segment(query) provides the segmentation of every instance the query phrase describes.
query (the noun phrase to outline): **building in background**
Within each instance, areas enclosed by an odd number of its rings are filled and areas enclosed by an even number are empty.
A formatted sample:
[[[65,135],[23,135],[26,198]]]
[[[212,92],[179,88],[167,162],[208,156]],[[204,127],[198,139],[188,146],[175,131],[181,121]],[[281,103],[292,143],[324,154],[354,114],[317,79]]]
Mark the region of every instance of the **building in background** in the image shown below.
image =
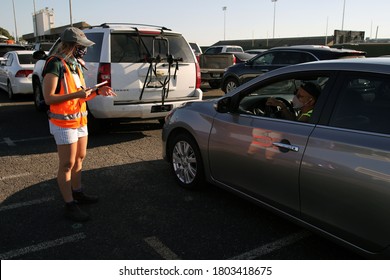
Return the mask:
[[[40,10],[34,14],[33,15],[33,19],[34,35],[38,40],[39,42],[39,38],[43,37],[46,35],[50,35],[51,30],[55,27],[55,21],[54,10],[46,7],[46,8]]]

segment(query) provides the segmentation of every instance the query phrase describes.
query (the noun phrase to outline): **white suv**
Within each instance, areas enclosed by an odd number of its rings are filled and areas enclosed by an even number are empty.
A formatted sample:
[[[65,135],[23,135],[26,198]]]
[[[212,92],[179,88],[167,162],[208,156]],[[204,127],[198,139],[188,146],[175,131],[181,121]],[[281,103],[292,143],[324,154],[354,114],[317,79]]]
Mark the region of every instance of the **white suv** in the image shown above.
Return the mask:
[[[83,58],[86,64],[85,78],[88,87],[106,80],[116,93],[116,97],[105,97],[99,96],[88,102],[89,112],[97,119],[112,119],[116,118],[137,119],[156,119],[163,120],[168,111],[188,101],[197,101],[202,100],[203,93],[200,89],[200,69],[195,56],[189,44],[181,34],[172,31],[164,27],[132,24],[112,24],[106,23],[99,26],[83,30],[87,37],[96,44],[88,48],[88,52]],[[35,64],[33,83],[35,97],[35,103],[38,109],[41,108],[39,104],[41,98],[41,82],[42,78],[40,74],[44,63]],[[54,50],[59,41],[57,41],[49,54]]]

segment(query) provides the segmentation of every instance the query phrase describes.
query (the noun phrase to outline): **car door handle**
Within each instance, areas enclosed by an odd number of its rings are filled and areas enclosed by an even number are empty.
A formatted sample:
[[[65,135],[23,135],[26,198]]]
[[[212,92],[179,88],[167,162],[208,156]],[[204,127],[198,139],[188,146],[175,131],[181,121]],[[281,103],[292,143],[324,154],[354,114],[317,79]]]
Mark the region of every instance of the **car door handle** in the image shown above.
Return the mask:
[[[274,142],[273,145],[282,149],[285,149],[290,150],[296,152],[300,151],[299,150],[299,147],[294,145],[278,142]]]

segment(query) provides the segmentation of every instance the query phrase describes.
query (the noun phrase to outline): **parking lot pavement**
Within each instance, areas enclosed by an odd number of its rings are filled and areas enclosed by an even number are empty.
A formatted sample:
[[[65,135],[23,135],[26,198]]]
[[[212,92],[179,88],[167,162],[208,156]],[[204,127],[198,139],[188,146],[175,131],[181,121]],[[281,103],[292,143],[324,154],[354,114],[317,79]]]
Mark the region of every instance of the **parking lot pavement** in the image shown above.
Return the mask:
[[[219,98],[220,97],[224,95],[224,92],[220,89],[211,89],[209,85],[207,84],[202,84],[201,88],[203,92],[203,99]]]
[[[359,259],[360,257],[274,214],[218,188],[210,185],[199,191],[190,191],[179,188],[175,182],[168,165],[162,158],[161,125],[156,121],[114,124],[105,132],[90,136],[87,157],[84,164],[83,184],[88,191],[100,194],[99,204],[86,206],[85,210],[91,214],[92,220],[84,224],[73,223],[63,218],[63,205],[56,182],[57,155],[54,141],[49,133],[46,115],[35,112],[32,101],[25,97],[9,103],[4,93],[0,92],[0,239],[0,259],[35,259],[39,260],[58,259],[103,259],[116,260],[191,259],[195,260],[212,259]]]

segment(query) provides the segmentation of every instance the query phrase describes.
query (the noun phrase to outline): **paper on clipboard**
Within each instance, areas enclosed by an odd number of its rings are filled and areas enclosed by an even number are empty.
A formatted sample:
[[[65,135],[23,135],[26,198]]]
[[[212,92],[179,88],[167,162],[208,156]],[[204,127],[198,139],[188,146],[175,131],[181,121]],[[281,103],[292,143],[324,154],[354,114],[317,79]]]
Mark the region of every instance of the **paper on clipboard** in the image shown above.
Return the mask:
[[[92,87],[88,88],[88,90],[92,90],[93,91],[104,85],[108,83],[108,81],[103,81],[105,82],[99,83],[97,84]]]

